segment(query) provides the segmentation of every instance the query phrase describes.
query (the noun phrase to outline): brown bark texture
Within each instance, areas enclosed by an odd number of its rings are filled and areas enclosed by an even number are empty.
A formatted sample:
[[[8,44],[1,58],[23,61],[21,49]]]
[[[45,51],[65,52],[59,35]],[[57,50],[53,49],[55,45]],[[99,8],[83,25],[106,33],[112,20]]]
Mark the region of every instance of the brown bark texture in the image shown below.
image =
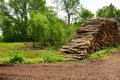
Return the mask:
[[[118,26],[117,20],[112,18],[111,19],[103,18],[95,18],[97,19],[92,19],[88,20],[84,23],[82,27],[78,28],[76,31],[77,34],[75,36],[71,41],[70,43],[62,47],[61,50],[62,52],[68,55],[72,55],[74,57],[80,57],[80,58],[89,54],[93,53],[102,49],[106,47],[113,46],[111,45],[116,45],[120,43],[120,28]]]

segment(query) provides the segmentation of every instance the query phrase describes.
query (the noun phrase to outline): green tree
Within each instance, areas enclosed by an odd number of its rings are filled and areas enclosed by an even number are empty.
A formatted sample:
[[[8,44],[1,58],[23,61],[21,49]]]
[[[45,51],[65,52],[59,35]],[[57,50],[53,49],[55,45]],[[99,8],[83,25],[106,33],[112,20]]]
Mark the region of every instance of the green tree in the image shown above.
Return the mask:
[[[110,6],[104,6],[103,8],[99,9],[98,10],[96,13],[97,18],[98,17],[107,18],[116,18],[118,21],[120,25],[120,10],[116,8],[113,4],[108,5]]]
[[[81,7],[81,10],[80,8],[77,12],[76,10],[75,21],[74,19],[75,23],[76,24],[78,25],[76,26],[81,26],[86,20],[94,17],[94,14],[90,11],[89,10],[84,8],[85,7]]]
[[[99,8],[97,12],[96,13],[97,18],[98,17],[111,18],[116,18],[114,17],[118,14],[117,11],[116,7],[112,4],[108,5],[110,6],[106,6],[100,9]]]
[[[120,25],[120,9],[118,9],[116,13],[115,19],[116,18],[119,22]]]
[[[8,0],[8,2],[7,2],[4,0],[0,0],[0,13],[3,18],[4,19],[2,24],[3,32],[4,40],[7,41],[27,41],[28,39],[28,29],[27,25],[28,27],[27,23],[30,17],[30,15],[29,15],[31,11],[44,13],[47,8],[45,6],[45,0],[21,0],[23,1],[19,0]],[[5,32],[10,31],[7,33]],[[8,33],[13,33],[11,34]],[[9,30],[10,29],[12,30]],[[11,31],[13,32],[10,32]]]
[[[61,9],[65,11],[67,15],[67,21],[68,27],[70,25],[71,21],[71,19],[72,15],[76,14],[74,12],[76,11],[80,4],[80,1],[78,0],[60,0],[55,2],[59,3],[57,2],[61,3],[58,5],[61,5]]]
[[[47,29],[48,27],[47,23],[48,25],[48,21],[43,14],[39,13],[35,14],[34,12],[32,13],[31,14],[31,19],[29,21],[29,28],[30,34],[32,38],[33,42],[33,44],[34,48],[37,44],[37,46],[43,45],[44,47],[45,39],[44,41],[45,38],[45,34],[47,33],[44,33],[48,31],[45,31],[49,29]]]
[[[64,44],[68,42],[70,39],[70,35],[71,37],[72,33],[69,33],[73,30],[69,31],[71,30],[67,27],[66,26],[65,22],[64,22],[60,19],[56,17],[54,12],[50,11],[52,12],[47,12],[47,15],[44,15],[40,13],[31,13],[31,17],[28,24],[29,24],[29,29],[30,35],[32,38],[34,45],[32,46],[37,47],[51,47],[55,49],[59,48],[60,47]]]

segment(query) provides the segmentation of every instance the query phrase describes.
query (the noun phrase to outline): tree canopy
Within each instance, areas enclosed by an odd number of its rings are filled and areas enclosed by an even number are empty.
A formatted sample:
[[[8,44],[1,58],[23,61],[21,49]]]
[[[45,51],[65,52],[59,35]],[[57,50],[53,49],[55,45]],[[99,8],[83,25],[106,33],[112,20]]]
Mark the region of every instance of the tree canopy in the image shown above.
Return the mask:
[[[75,24],[77,24],[78,27],[82,25],[87,19],[90,19],[94,17],[94,14],[92,12],[85,8],[81,6],[81,7],[77,12],[76,10],[75,20],[74,18]]]
[[[17,0],[7,0],[9,1],[4,0],[0,0],[0,25],[3,32],[3,41],[10,42],[15,42],[28,41],[32,41],[34,47],[38,47],[42,46],[47,47],[52,47],[57,48],[70,41],[73,36],[75,33],[75,31],[74,31],[76,27],[75,26],[77,25],[71,24],[71,21],[73,17],[76,18],[76,21],[73,19],[74,21],[72,22],[76,22],[80,27],[81,24],[78,23],[84,23],[82,22],[94,16],[93,15],[89,10],[88,10],[80,6],[80,1],[78,0],[54,0],[56,7],[51,7],[53,6],[46,7],[46,1],[44,0],[21,0],[23,1]],[[60,10],[63,11],[67,14],[67,23],[62,20],[63,19],[58,18],[57,13],[58,15],[59,11],[58,9],[62,9]],[[56,9],[57,9],[57,11],[53,11]],[[71,27],[68,27],[69,26]]]
[[[65,12],[67,15],[67,21],[68,27],[71,23],[71,19],[72,15],[75,15],[75,11],[77,10],[80,5],[80,1],[78,0],[57,0],[59,1],[54,0],[54,3],[59,3],[60,7],[61,5],[61,10],[65,11]]]
[[[99,11],[96,12],[96,16],[99,17],[112,18],[116,18],[114,17],[120,14],[120,10],[116,8],[113,4],[108,5],[110,6],[105,6],[102,8],[97,10]]]
[[[45,5],[45,1],[43,0],[21,0],[23,1],[19,0],[8,0],[8,2],[7,2],[4,0],[0,0],[0,13],[3,18],[1,19],[3,19],[3,23],[1,23],[2,25],[4,40],[7,41],[27,41],[28,39],[28,31],[27,33],[28,29],[27,26],[28,26],[27,24],[28,20],[30,17],[30,15],[31,11],[44,13],[46,9]],[[7,34],[10,33],[9,35]]]

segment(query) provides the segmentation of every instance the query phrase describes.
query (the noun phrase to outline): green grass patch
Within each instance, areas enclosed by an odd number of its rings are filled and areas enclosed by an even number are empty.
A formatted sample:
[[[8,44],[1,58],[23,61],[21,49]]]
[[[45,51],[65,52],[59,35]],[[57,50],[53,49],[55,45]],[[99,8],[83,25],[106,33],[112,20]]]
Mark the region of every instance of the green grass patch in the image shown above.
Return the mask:
[[[114,46],[108,47],[102,50],[96,52],[87,56],[85,59],[86,60],[91,60],[92,61],[100,59],[104,59],[109,58],[108,53],[111,51],[115,51],[119,49],[120,49],[120,45],[116,45]]]
[[[5,42],[7,43],[3,42],[0,42],[0,49],[10,49],[17,48],[25,45],[24,44],[24,43],[19,42],[9,43]]]
[[[42,59],[43,57],[44,62],[60,62],[65,61],[65,57],[54,51],[50,50],[48,51],[44,54],[42,54]]]
[[[0,64],[3,63],[10,63],[9,60],[10,62],[10,57],[6,58],[0,58]]]
[[[89,60],[94,61],[95,60],[108,58],[109,57],[107,53],[109,52],[106,50],[101,50],[99,51],[98,51],[92,54],[88,55],[86,59]]]
[[[28,64],[34,64],[39,63],[43,63],[45,61],[41,58],[36,58],[32,59],[25,59],[23,62],[23,63]]]
[[[23,44],[25,43],[8,43],[0,42],[0,63],[33,63],[48,62],[60,62],[65,60],[66,59],[57,52],[58,51],[50,50],[24,50],[20,48],[20,50],[19,47],[25,46],[27,46]],[[19,50],[15,50],[16,49],[17,49]]]
[[[25,43],[6,43],[0,42],[0,63],[11,63],[9,62],[14,63],[28,63],[26,64],[31,63],[36,63],[47,62],[51,62],[49,63],[53,62],[53,63],[57,62],[61,62],[66,60],[66,58],[58,53],[58,51],[52,50],[24,50],[20,49],[16,51],[17,50],[12,50],[26,45],[23,44]],[[108,47],[102,50],[98,51],[93,54],[88,55],[85,59],[86,61],[86,59],[89,60],[95,60],[99,59],[108,58],[109,56],[108,57],[108,52],[112,51],[116,51],[116,50],[120,49],[120,45],[115,45],[117,46]]]
[[[3,50],[4,49],[1,50],[0,48],[0,58],[5,58],[10,57],[11,51],[12,50],[5,50],[7,49]]]
[[[29,50],[25,51],[21,51],[23,55],[26,59],[25,59],[24,63],[39,63],[43,62],[41,63],[48,62],[53,62],[53,63],[65,61],[66,60],[64,56],[60,55],[57,51],[51,50],[44,50],[32,51]]]
[[[14,64],[21,63],[28,63],[26,64],[31,63],[39,63],[43,62],[41,63],[46,62],[53,62],[53,63],[65,61],[65,58],[56,51],[50,50],[33,51],[27,50],[28,51],[20,50],[11,50],[8,56],[8,53],[4,58],[4,55],[1,59],[0,57],[0,63],[5,63],[3,62],[12,63],[16,63]]]

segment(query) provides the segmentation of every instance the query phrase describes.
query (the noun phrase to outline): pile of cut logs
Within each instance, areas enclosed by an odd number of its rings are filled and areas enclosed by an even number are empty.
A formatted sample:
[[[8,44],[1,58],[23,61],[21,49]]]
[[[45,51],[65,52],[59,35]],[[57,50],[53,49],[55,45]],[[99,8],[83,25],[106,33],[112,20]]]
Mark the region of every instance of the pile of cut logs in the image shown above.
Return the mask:
[[[91,19],[86,21],[83,26],[79,28],[76,30],[77,34],[76,35],[71,41],[69,44],[62,47],[61,51],[67,54],[72,55],[72,57],[79,58],[83,57],[89,54],[93,53],[102,49],[109,46],[115,45],[120,43],[119,31],[120,31],[118,28],[118,24],[116,19],[110,18],[112,19],[102,18],[98,18],[96,19]]]

